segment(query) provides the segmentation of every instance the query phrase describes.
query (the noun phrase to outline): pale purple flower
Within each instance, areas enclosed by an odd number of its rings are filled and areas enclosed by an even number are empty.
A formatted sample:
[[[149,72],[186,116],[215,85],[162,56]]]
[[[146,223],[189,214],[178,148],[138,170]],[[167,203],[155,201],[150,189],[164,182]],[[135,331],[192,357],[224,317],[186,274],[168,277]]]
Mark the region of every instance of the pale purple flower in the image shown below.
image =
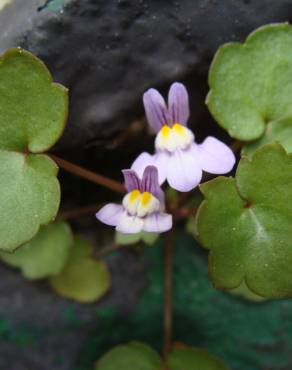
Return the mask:
[[[151,88],[143,95],[143,100],[147,118],[150,126],[157,134],[155,142],[155,148],[156,152],[154,155],[144,152],[135,160],[131,168],[136,171],[139,176],[142,174],[146,166],[153,165],[157,167],[159,172],[159,183],[162,184],[166,179],[170,186],[178,191],[187,192],[194,188],[200,183],[203,171],[215,174],[223,174],[231,171],[235,163],[235,156],[228,146],[214,137],[210,136],[205,139],[200,145],[195,142],[194,134],[187,127],[187,123],[189,116],[189,103],[188,94],[184,85],[176,82],[170,87],[168,98],[168,108],[163,98],[157,90]]]
[[[142,231],[154,233],[159,233],[167,231],[172,228],[172,215],[165,213],[165,207],[164,194],[159,185],[157,168],[153,166],[147,166],[144,171],[140,179],[134,170],[122,170],[125,181],[125,186],[128,193],[123,197],[122,205],[111,203],[103,207],[96,215],[97,219],[106,224],[115,227],[118,232],[126,234],[134,234]]]

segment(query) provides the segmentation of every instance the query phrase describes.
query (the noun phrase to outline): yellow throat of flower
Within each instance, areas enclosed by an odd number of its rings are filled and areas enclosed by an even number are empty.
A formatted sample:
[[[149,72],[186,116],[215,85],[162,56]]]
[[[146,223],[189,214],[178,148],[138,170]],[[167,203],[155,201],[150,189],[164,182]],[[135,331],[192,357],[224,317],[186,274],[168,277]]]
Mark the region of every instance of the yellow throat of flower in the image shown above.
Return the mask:
[[[191,131],[186,127],[176,122],[172,127],[164,125],[159,132],[156,138],[155,145],[157,150],[165,150],[171,152],[175,151],[177,149],[184,149],[194,141],[194,137]]]

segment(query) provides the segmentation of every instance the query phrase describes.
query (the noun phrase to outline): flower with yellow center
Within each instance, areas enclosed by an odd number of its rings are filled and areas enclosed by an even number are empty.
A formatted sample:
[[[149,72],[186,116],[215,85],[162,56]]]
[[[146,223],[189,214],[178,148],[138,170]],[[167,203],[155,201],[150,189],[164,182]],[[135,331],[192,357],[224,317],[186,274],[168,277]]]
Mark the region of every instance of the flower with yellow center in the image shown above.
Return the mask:
[[[188,94],[185,87],[180,83],[173,83],[169,91],[168,100],[168,107],[165,101],[156,89],[149,89],[143,96],[144,105],[148,122],[151,127],[157,134],[155,142],[156,153],[154,155],[144,152],[134,161],[131,168],[141,175],[146,166],[152,165],[157,167],[159,172],[159,183],[162,184],[166,179],[170,186],[176,190],[185,192],[193,189],[200,183],[203,171],[209,172],[215,174],[221,174],[229,172],[233,168],[235,161],[235,157],[231,150],[223,143],[213,137],[207,137],[202,144],[196,144],[194,135],[187,127],[187,123],[189,116],[189,107]]]
[[[133,170],[124,170],[125,186],[128,192],[124,197],[121,205],[110,203],[103,207],[96,215],[98,219],[108,225],[115,226],[117,231],[128,234],[138,233],[142,231],[154,233],[160,233],[169,230],[172,226],[172,216],[164,212],[165,207],[164,202],[164,195],[158,183],[158,172],[156,167],[152,166],[147,166],[141,180]]]
[[[149,192],[145,192],[141,193],[138,189],[134,189],[123,198],[123,205],[124,207],[130,215],[134,216],[136,215],[141,218],[151,214],[154,212],[159,210],[160,205],[159,200],[155,197]]]

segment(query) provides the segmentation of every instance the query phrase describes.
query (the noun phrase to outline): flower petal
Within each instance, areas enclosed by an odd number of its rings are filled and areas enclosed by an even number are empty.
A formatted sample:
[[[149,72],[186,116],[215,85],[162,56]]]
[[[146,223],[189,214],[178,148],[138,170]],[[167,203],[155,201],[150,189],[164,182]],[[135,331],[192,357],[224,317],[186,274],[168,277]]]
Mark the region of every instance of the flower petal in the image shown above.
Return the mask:
[[[170,117],[171,124],[178,123],[186,126],[189,116],[189,100],[187,91],[184,85],[180,83],[176,82],[171,85],[168,96],[168,109]]]
[[[234,155],[230,148],[222,142],[215,138],[210,136],[205,139],[203,143],[198,145],[198,149],[200,164],[203,170],[210,173],[215,174],[222,174],[231,171],[234,165],[236,160]]]
[[[121,216],[116,228],[117,231],[124,234],[134,234],[138,233],[142,230],[144,222],[144,220],[136,216],[131,216],[126,213],[128,212],[124,212]]]
[[[163,125],[167,125],[169,122],[169,117],[165,102],[163,98],[160,93],[156,90],[151,88],[143,94],[143,98],[144,106],[147,118],[149,124],[155,132],[159,131]]]
[[[202,170],[199,163],[199,159],[197,150],[195,144],[193,144],[186,150],[175,150],[170,157],[167,168],[167,179],[170,186],[175,189],[182,192],[186,192],[191,190],[197,186],[200,182],[202,177]]]
[[[155,213],[151,215],[150,215],[145,218],[144,223],[143,230],[147,232],[157,232],[159,233],[167,231],[171,229],[172,225],[172,216],[168,214],[164,213]]]
[[[141,192],[149,192],[160,201],[160,209],[164,210],[165,206],[165,202],[164,193],[160,187],[158,180],[158,168],[155,166],[147,166],[144,171],[143,178],[141,184]]]
[[[155,152],[157,153],[153,155],[153,164],[158,170],[158,180],[160,185],[161,185],[165,182],[167,174],[167,165],[170,158],[170,157],[171,156],[164,152]]]
[[[141,185],[141,191],[144,192],[149,192],[155,196],[159,195],[161,191],[158,180],[158,170],[156,166],[147,166],[144,171],[142,180]]]
[[[133,190],[140,190],[141,186],[141,183],[139,178],[137,174],[134,170],[130,169],[125,169],[127,170],[122,170],[123,176],[124,174],[125,185],[127,192],[131,192]]]
[[[140,154],[133,163],[131,167],[132,170],[136,172],[140,179],[142,179],[144,172],[145,168],[150,165],[154,165],[154,160],[153,156],[146,152],[144,152]]]
[[[166,178],[167,172],[167,164],[169,159],[169,155],[165,153],[161,152],[157,152],[155,155],[151,155],[146,152],[142,152],[136,159],[133,163],[131,167],[131,169],[135,171],[138,174],[139,178],[143,178],[144,171],[147,166],[153,166],[157,167],[158,171],[158,175],[159,183],[161,186],[163,184]]]
[[[116,226],[119,222],[122,215],[124,211],[123,207],[120,205],[112,203],[110,203],[101,208],[96,214],[96,218],[100,221],[110,226]]]

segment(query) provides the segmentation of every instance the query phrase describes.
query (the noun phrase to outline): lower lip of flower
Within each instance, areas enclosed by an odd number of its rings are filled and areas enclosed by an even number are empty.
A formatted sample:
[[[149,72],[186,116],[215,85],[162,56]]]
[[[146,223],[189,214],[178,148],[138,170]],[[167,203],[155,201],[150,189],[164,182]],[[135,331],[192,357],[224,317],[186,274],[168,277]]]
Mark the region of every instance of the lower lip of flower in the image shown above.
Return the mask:
[[[194,140],[194,136],[192,132],[186,127],[178,123],[176,123],[171,127],[164,125],[159,132],[156,137],[155,144],[156,150],[160,151],[164,151],[173,152],[178,149],[186,149]]]

